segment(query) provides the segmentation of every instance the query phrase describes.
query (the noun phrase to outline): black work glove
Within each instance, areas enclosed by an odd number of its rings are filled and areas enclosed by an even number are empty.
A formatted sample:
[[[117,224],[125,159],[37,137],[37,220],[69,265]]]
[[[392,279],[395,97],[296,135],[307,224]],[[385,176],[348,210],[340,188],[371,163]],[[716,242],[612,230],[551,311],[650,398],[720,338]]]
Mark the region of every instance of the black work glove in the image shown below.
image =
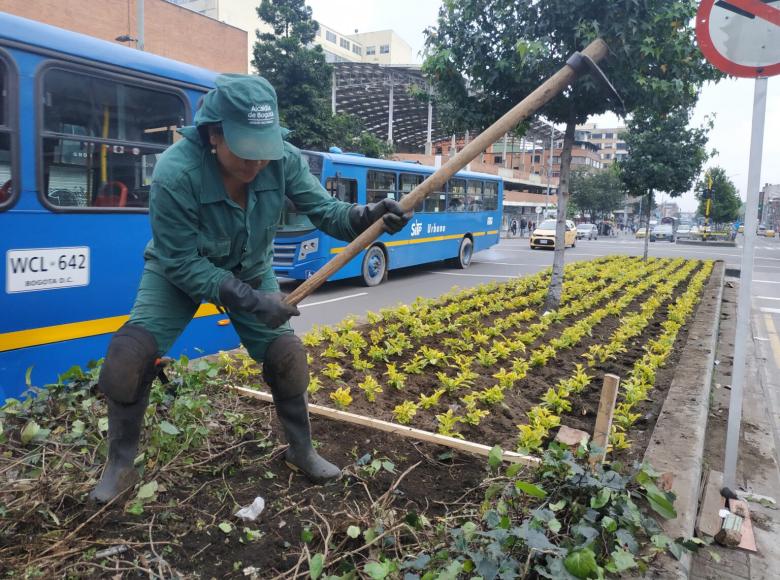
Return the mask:
[[[280,292],[262,292],[254,289],[248,284],[234,277],[229,277],[220,285],[219,292],[220,302],[230,310],[253,313],[260,322],[272,328],[277,328],[289,320],[291,316],[299,316],[300,312],[294,305],[290,305],[284,302],[284,294]]]
[[[385,198],[379,202],[365,205],[356,205],[351,208],[348,215],[349,221],[352,228],[358,235],[364,231],[381,217],[383,220],[383,225],[384,229],[387,233],[394,234],[400,231],[409,221],[413,215],[413,211],[409,211],[404,213],[399,203],[394,200],[389,198]]]

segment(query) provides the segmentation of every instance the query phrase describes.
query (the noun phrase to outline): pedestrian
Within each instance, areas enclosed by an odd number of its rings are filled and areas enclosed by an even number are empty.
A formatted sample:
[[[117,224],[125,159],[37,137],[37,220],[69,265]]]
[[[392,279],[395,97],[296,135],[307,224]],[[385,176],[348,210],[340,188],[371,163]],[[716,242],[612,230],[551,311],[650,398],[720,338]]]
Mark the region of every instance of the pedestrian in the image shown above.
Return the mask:
[[[520,224],[520,228],[521,238],[524,237],[525,231],[528,225],[528,223],[524,217],[521,217]]]
[[[510,229],[511,233],[513,237],[515,237],[517,233],[518,225],[516,218],[511,220]]]
[[[152,178],[149,209],[152,237],[144,252],[145,266],[129,320],[111,339],[98,383],[108,402],[108,459],[101,478],[89,498],[106,503],[133,486],[139,479],[134,467],[151,385],[158,371],[158,362],[189,323],[202,302],[212,302],[225,309],[251,358],[263,364],[263,377],[268,384],[287,439],[286,464],[302,472],[316,484],[339,478],[340,469],[320,456],[312,446],[306,394],[309,378],[306,354],[301,340],[294,334],[288,318],[301,314],[295,306],[286,303],[272,268],[272,241],[286,197],[322,231],[349,242],[380,218],[389,234],[399,232],[413,215],[389,198],[370,205],[357,205],[333,199],[310,172],[299,150],[283,140],[287,132],[279,126],[277,99],[274,89],[263,77],[233,74],[219,76],[194,117],[194,125],[179,130],[182,138],[164,152],[157,163]]]

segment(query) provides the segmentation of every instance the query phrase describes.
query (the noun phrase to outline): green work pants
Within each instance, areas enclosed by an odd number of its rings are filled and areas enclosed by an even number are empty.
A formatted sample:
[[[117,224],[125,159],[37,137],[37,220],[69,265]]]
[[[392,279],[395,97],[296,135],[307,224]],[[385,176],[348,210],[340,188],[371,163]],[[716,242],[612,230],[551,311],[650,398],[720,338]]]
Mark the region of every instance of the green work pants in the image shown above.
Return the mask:
[[[165,355],[193,317],[200,305],[160,274],[147,268],[143,273],[138,292],[130,316],[129,323],[141,326],[152,334],[156,338],[159,356]],[[240,312],[229,312],[228,315],[245,348],[255,361],[262,362],[268,347],[278,336],[293,333],[289,321],[274,330],[259,322],[253,314]],[[263,292],[279,292],[279,286],[275,275],[270,271],[251,286]]]

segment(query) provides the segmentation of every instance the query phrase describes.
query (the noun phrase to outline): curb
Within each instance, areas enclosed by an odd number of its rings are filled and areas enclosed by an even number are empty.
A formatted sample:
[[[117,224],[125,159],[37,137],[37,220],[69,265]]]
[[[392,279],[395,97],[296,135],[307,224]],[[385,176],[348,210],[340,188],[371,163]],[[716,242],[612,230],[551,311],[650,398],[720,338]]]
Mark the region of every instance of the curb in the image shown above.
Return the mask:
[[[677,239],[676,244],[681,245],[690,245],[716,247],[736,247],[736,242],[732,241],[711,241],[689,240],[681,240]]]
[[[718,339],[725,267],[724,262],[718,261],[715,265],[695,318],[690,328],[687,340],[680,359],[686,362],[685,366],[678,366],[644,456],[644,461],[651,464],[656,471],[673,473],[672,491],[678,496],[675,505],[678,515],[676,519],[663,521],[661,525],[670,538],[693,537],[698,507],[711,384]],[[655,559],[644,577],[688,579],[692,558],[688,552],[679,561],[666,552]]]

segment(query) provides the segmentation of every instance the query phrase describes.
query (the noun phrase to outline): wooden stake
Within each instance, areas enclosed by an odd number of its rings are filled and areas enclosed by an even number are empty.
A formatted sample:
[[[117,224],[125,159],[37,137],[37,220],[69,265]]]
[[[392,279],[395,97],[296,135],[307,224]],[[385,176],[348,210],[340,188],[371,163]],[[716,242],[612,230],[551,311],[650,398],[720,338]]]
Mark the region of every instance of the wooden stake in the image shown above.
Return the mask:
[[[620,378],[612,374],[606,374],[604,378],[594,433],[592,439],[593,445],[600,450],[596,453],[591,455],[590,463],[593,466],[604,461],[610,433]]]
[[[411,210],[432,192],[441,190],[448,179],[474,159],[490,146],[560,93],[576,79],[578,74],[572,66],[566,65],[468,144],[444,165],[401,199],[400,204],[405,211]],[[349,244],[338,254],[299,286],[285,298],[287,303],[296,305],[320,286],[332,275],[362,251],[368,247],[384,232],[382,219],[379,219]],[[600,39],[596,39],[581,52],[597,63],[605,57],[608,51],[606,43]]]
[[[333,409],[319,405],[309,404],[309,412],[316,415],[320,415],[331,419],[368,427],[385,432],[395,433],[401,436],[444,446],[469,453],[484,456],[488,456],[491,450],[489,446],[429,432],[385,421]],[[535,467],[541,461],[537,458],[510,451],[503,451],[503,460],[512,463],[519,463]],[[268,402],[273,402],[272,395],[264,392],[242,387],[232,386],[233,390],[253,398]]]

